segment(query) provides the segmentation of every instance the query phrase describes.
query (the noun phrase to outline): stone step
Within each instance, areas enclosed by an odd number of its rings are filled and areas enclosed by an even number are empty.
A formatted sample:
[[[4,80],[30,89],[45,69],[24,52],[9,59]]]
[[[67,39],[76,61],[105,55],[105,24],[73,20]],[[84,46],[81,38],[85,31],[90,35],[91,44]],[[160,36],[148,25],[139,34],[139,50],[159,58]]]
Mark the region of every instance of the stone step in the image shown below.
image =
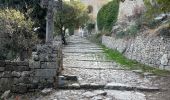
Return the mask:
[[[114,90],[129,91],[136,91],[151,92],[159,91],[162,90],[156,87],[153,87],[149,86],[151,87],[143,86],[133,86],[121,84],[117,83],[119,84],[112,84],[102,85],[91,83],[93,84],[87,84],[89,83],[81,84],[75,83],[71,85],[60,86],[59,89],[69,90],[73,90],[71,89],[76,90]]]

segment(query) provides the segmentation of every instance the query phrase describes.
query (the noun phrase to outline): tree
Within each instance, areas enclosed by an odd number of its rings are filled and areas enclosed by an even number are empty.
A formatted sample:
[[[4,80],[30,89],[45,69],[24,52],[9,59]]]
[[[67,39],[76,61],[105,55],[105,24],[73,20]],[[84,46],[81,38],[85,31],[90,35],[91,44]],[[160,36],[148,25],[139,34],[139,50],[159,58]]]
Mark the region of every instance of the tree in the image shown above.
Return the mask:
[[[119,6],[119,2],[116,0],[114,0],[110,2],[102,7],[99,11],[97,17],[97,25],[99,30],[106,30],[110,31],[111,30],[113,25],[117,20]]]
[[[85,25],[83,24],[87,21],[85,20],[88,20],[88,15],[86,9],[85,11],[85,6],[79,2],[73,2],[69,3],[65,2],[61,5],[63,6],[58,8],[56,13],[55,16],[55,24],[54,24],[56,28],[58,34],[59,33],[61,36],[61,38],[63,42],[63,44],[67,44],[65,38],[66,29],[70,29],[77,28],[80,26]]]

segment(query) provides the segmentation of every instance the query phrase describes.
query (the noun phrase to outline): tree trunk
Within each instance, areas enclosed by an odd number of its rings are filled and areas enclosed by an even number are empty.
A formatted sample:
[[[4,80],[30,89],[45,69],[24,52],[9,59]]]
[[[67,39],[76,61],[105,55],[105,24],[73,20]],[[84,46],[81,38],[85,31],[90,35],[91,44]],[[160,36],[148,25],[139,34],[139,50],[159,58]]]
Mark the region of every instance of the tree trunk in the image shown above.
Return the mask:
[[[65,29],[64,31],[61,27],[60,29],[61,33],[61,39],[63,44],[66,45],[67,45],[67,43],[65,37],[65,31],[64,33]]]

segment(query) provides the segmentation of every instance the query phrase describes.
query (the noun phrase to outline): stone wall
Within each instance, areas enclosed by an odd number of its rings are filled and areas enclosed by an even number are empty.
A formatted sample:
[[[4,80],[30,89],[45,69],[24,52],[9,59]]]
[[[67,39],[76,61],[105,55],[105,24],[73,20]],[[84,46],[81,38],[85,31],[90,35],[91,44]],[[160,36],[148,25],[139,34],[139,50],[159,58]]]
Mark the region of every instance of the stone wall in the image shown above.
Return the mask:
[[[60,73],[62,69],[62,50],[61,43],[55,42],[53,44],[43,45],[41,45],[37,47],[37,51],[33,53],[32,59],[31,59],[27,62],[18,62],[4,61],[0,61],[0,93],[1,93],[7,90],[10,90],[15,93],[24,93],[38,89],[42,89],[48,87],[57,87],[57,77]]]
[[[139,36],[133,39],[115,39],[114,37],[104,36],[102,38],[102,44],[109,48],[118,50],[120,52],[124,54],[127,58],[131,59],[136,60],[144,64],[148,65],[162,69],[170,70],[170,40],[169,38],[165,38],[157,36],[153,37],[145,36]]]
[[[28,89],[31,84],[29,83],[31,83],[30,76],[32,76],[33,70],[32,72],[30,66],[29,68],[29,63],[27,62],[16,62],[4,61],[0,61],[0,92],[3,92],[7,90],[11,90],[13,92],[24,93]]]

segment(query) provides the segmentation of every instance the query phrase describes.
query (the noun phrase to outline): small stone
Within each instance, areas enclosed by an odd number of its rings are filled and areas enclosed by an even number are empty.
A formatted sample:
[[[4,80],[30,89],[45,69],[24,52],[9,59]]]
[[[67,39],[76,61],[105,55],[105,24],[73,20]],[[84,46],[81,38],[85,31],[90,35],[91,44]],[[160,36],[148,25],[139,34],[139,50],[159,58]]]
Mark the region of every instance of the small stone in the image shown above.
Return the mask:
[[[152,73],[146,72],[142,74],[145,76],[150,76],[155,74]]]
[[[6,100],[9,96],[11,91],[9,90],[7,91],[6,91],[1,95],[1,99],[2,99]]]
[[[52,92],[52,88],[46,88],[42,90],[41,93],[43,95],[47,95],[51,93]]]
[[[80,88],[80,85],[77,83],[73,83],[75,84],[70,85],[76,88]]]

